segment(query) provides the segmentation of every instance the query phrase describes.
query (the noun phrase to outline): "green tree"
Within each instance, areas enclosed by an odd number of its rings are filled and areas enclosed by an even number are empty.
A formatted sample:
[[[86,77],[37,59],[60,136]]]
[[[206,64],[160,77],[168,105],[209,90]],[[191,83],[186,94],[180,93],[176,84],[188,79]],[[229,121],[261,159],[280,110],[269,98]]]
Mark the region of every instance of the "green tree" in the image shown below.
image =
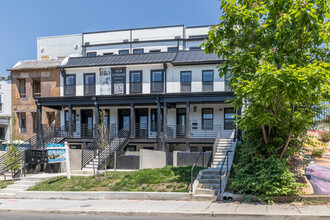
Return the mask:
[[[229,87],[234,92],[235,98],[231,101],[236,108],[243,108],[242,114],[237,121],[243,134],[243,141],[235,154],[235,162],[231,187],[235,191],[241,193],[251,193],[265,196],[282,195],[292,195],[297,193],[299,187],[287,164],[290,156],[302,149],[306,143],[312,143],[307,134],[307,130],[313,121],[313,117],[321,112],[320,104],[330,100],[330,87],[329,42],[330,36],[329,13],[329,0],[283,0],[279,1],[259,0],[222,0],[221,4],[222,14],[219,25],[212,27],[209,33],[209,40],[203,44],[207,53],[214,53],[226,60],[218,66],[220,77],[229,76]]]
[[[103,109],[99,111],[100,122],[98,126],[98,136],[97,141],[98,139],[98,144],[102,149],[103,151],[102,156],[103,154],[104,166],[104,176],[106,176],[107,162],[107,158],[110,152],[110,129],[108,128],[106,122],[105,124],[106,113],[104,109]]]
[[[307,129],[313,121],[313,117],[320,112],[319,104],[329,100],[330,83],[329,46],[330,33],[329,14],[329,0],[303,0],[259,1],[255,0],[235,1],[224,0],[220,2],[223,13],[220,19],[220,24],[213,27],[209,33],[209,40],[204,44],[206,53],[214,53],[226,59],[219,67],[220,77],[228,75],[230,88],[235,92],[235,98],[232,103],[238,108],[246,105],[243,112],[244,116],[238,120],[241,129],[246,132],[257,126],[262,136],[264,147],[273,146],[271,154],[276,154],[281,158],[291,155],[301,147],[301,140],[305,140]]]

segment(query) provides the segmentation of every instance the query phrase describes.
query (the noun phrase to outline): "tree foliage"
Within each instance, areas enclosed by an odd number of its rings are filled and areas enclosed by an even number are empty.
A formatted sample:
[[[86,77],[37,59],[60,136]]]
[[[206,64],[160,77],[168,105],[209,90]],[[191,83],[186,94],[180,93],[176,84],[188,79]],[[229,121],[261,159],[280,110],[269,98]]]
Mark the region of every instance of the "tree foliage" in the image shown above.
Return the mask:
[[[320,112],[319,104],[329,100],[330,94],[330,66],[329,61],[330,57],[329,50],[330,29],[329,18],[329,0],[294,0],[268,1],[247,0],[241,1],[225,0],[220,2],[223,13],[220,19],[220,24],[213,27],[209,33],[209,40],[204,43],[206,53],[215,53],[226,60],[219,67],[220,76],[229,75],[229,85],[235,94],[234,105],[238,108],[244,106],[243,115],[238,121],[242,130],[248,132],[257,126],[262,136],[261,141],[263,147],[272,149],[272,153],[282,159],[296,151],[302,146],[302,140],[306,140],[306,133],[307,129],[313,121],[313,117]]]

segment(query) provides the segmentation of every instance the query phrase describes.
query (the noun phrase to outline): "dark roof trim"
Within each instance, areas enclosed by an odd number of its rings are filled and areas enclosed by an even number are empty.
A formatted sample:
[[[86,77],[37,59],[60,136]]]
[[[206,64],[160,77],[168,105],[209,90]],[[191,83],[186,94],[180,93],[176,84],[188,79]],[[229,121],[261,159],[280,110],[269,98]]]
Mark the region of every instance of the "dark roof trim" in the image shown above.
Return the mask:
[[[101,31],[89,32],[85,32],[81,33],[84,34],[82,35],[87,34],[104,33],[109,32],[127,31],[141,30],[148,29],[157,29],[162,28],[179,27],[186,27],[183,25],[169,25],[165,26],[158,26],[152,27],[136,28],[125,29],[109,30]]]
[[[193,65],[200,65],[215,64],[219,64],[224,60],[212,60],[208,61],[199,61],[183,62],[172,62],[171,64],[174,66],[178,66]]]

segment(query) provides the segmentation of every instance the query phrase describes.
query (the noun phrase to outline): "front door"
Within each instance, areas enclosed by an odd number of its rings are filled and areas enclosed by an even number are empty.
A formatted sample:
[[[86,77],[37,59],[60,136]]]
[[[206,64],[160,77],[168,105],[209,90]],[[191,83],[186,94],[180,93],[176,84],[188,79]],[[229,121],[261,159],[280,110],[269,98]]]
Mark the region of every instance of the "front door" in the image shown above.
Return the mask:
[[[93,137],[93,110],[81,110],[81,137]]]
[[[186,135],[186,108],[178,108],[177,110],[176,131],[176,137],[185,137]]]
[[[136,133],[136,137],[148,137],[148,109],[137,109],[135,110],[136,118],[136,123],[135,127]]]
[[[125,134],[126,136],[128,132],[129,134],[130,128],[130,109],[118,109],[118,132],[124,128],[125,128],[123,132],[125,132]]]

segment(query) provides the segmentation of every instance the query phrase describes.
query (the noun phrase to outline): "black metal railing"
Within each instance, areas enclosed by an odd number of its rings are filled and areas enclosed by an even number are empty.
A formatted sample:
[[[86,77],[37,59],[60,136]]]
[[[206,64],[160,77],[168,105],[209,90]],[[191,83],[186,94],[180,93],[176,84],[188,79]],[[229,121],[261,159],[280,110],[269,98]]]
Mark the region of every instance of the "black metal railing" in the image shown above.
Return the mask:
[[[200,157],[203,153],[206,153],[202,151],[201,151],[195,161],[191,169],[191,177],[190,188],[190,192],[193,193],[193,184],[194,180],[193,173],[195,167]]]
[[[226,161],[226,170],[224,178],[228,178],[229,168],[229,153],[233,152],[234,151],[228,150],[225,155],[225,157],[220,168],[220,174],[219,189],[218,195],[222,195],[223,193],[222,191],[226,189],[222,189],[222,182],[223,184],[222,180],[223,168]]]
[[[154,138],[158,136],[157,127],[157,123],[135,123],[135,131],[134,136],[138,138],[146,138],[151,137],[149,138]]]
[[[201,125],[167,125],[167,133],[166,137],[169,138],[216,138],[218,133],[221,128],[221,125],[214,125],[206,127]]]
[[[98,160],[99,160],[98,166],[100,167],[104,164],[105,168],[109,164],[111,163],[114,158],[114,154],[117,154],[121,152],[127,144],[128,143],[128,139],[130,136],[130,125],[128,124],[125,126],[120,130],[118,132],[113,138],[108,141],[106,139],[106,144],[102,143],[102,140],[96,138],[96,142],[101,149],[98,156],[99,156]]]

